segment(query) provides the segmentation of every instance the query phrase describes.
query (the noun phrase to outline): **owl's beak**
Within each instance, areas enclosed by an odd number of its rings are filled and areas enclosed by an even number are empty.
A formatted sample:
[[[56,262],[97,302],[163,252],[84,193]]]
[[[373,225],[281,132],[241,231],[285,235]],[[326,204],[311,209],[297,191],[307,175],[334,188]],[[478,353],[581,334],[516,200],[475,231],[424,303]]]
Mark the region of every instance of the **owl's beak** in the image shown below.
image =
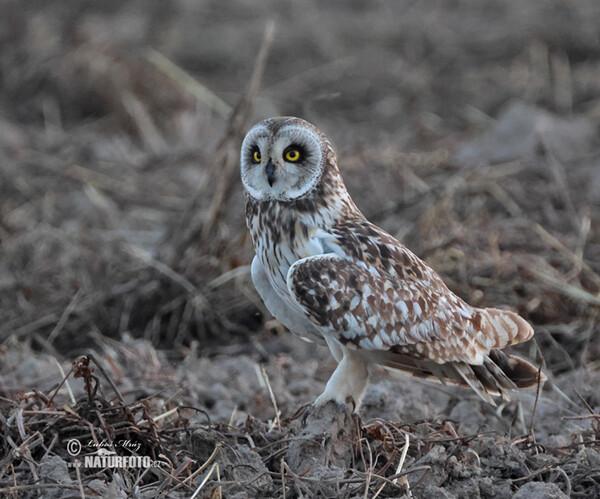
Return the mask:
[[[265,172],[266,172],[269,185],[272,187],[275,181],[275,170],[276,168],[272,161],[269,160],[266,166]]]

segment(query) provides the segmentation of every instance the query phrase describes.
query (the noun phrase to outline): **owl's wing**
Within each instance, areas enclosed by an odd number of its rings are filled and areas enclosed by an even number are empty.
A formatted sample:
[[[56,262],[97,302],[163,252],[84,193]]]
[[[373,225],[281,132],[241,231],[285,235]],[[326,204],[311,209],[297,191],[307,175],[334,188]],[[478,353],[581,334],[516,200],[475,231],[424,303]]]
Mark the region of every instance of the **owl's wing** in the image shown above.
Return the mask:
[[[407,353],[439,362],[460,361],[475,363],[482,363],[481,352],[496,348],[497,340],[482,334],[473,334],[473,322],[477,320],[477,312],[445,288],[439,289],[439,282],[392,278],[388,275],[383,275],[373,266],[361,265],[335,254],[327,254],[305,258],[291,266],[287,279],[288,289],[306,316],[326,334],[332,334],[340,341],[351,348]]]
[[[537,381],[537,371],[534,366],[519,358],[501,353],[497,349],[528,339],[534,333],[528,323],[512,312],[494,309],[479,309],[471,307],[450,291],[436,274],[412,253],[407,254],[405,262],[410,262],[414,272],[386,271],[377,258],[371,260],[337,246],[335,253],[309,257],[294,263],[287,274],[288,290],[306,316],[325,334],[331,335],[347,347],[369,353],[372,359],[389,367],[409,371],[418,376],[432,377],[470,386],[486,401],[494,403],[489,394],[502,394],[504,388],[532,386]]]
[[[529,339],[534,334],[531,326],[519,316],[509,311],[473,308],[449,290],[440,277],[424,262],[388,233],[363,218],[348,220],[316,235],[320,240],[325,254],[309,257],[294,263],[288,272],[287,281],[289,292],[312,322],[320,326],[323,333],[334,334],[343,343],[365,350],[390,350],[432,360],[438,363],[454,361],[482,364],[486,352]]]
[[[323,345],[327,345],[317,326],[307,319],[303,313],[291,304],[286,303],[277,291],[273,288],[261,263],[258,257],[255,256],[251,266],[251,275],[255,287],[267,308],[285,327],[305,340]]]

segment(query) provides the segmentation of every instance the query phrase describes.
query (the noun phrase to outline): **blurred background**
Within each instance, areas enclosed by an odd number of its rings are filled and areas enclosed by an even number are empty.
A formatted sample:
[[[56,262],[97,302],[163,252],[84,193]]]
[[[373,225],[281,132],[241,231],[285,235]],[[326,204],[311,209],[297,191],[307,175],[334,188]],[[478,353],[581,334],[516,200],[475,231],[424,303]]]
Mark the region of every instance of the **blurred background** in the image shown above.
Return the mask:
[[[119,491],[187,497],[203,488],[230,497],[282,496],[336,496],[345,476],[347,496],[397,496],[399,487],[389,483],[401,449],[384,445],[388,435],[411,444],[405,467],[432,470],[426,479],[415,473],[406,482],[424,497],[511,497],[517,488],[541,480],[573,497],[598,497],[600,425],[600,3],[596,0],[401,0],[293,1],[137,0],[5,0],[0,3],[0,418],[1,494],[39,493],[64,486],[63,494],[117,496]],[[244,134],[257,120],[276,115],[296,115],[312,122],[331,138],[350,194],[367,217],[398,238],[442,275],[449,287],[472,305],[509,307],[535,325],[535,339],[518,350],[541,365],[550,379],[541,393],[521,393],[518,403],[488,406],[468,392],[374,372],[361,410],[363,458],[303,480],[283,468],[299,426],[291,416],[321,392],[335,365],[328,352],[292,337],[265,309],[251,283],[249,268],[253,253],[246,227],[237,154]],[[140,455],[169,457],[172,474],[146,474],[146,470],[73,471],[65,443],[70,438],[114,438],[116,430],[141,444]],[[224,481],[208,480],[218,461]]]
[[[210,355],[232,347],[248,351],[283,332],[263,307],[250,282],[248,268],[253,253],[244,223],[244,202],[237,169],[238,149],[244,133],[256,120],[275,115],[297,115],[314,123],[333,140],[348,189],[366,216],[396,236],[439,271],[452,289],[475,306],[510,306],[533,323],[549,369],[557,374],[582,365],[599,366],[600,244],[599,226],[600,180],[600,6],[597,1],[363,1],[335,2],[158,0],[157,1],[4,1],[0,8],[0,341],[21,343],[57,355],[74,355],[102,337],[117,339],[129,334],[176,353],[196,341],[201,354]]]

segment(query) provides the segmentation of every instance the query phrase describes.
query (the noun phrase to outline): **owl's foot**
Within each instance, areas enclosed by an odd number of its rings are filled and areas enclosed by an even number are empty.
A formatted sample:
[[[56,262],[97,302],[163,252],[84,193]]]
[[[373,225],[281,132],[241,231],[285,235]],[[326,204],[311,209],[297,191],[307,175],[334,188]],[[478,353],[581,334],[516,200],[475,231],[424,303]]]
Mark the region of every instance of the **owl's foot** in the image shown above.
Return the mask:
[[[355,448],[360,439],[361,432],[354,419],[349,416],[348,407],[331,400],[320,406],[312,405],[304,411],[307,417],[304,425],[299,428],[297,438],[292,439],[285,457],[287,465],[297,473],[319,470],[321,466],[329,466],[334,465],[344,469],[350,467],[355,454]]]
[[[363,395],[368,381],[368,370],[363,358],[344,347],[340,346],[342,357],[337,367],[328,381],[324,392],[317,398],[313,404],[314,407],[318,407],[323,406],[331,401],[335,402],[346,415],[350,416],[358,410]]]
[[[310,415],[315,413],[319,409],[331,402],[337,406],[338,412],[342,413],[345,418],[351,418],[358,422],[359,426],[362,422],[360,417],[356,411],[357,405],[352,396],[347,396],[345,402],[341,403],[333,399],[324,400],[322,395],[316,399],[314,403],[306,407],[301,417],[301,421],[303,425],[306,425],[307,420]]]

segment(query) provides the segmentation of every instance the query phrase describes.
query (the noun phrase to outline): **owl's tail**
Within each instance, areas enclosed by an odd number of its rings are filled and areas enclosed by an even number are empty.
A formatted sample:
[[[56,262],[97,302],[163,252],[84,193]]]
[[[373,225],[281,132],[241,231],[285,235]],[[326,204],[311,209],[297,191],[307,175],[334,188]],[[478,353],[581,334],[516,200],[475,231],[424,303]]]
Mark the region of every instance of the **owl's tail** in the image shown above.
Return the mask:
[[[439,364],[429,360],[416,359],[400,355],[389,356],[381,363],[389,368],[409,372],[414,376],[447,384],[457,385],[470,388],[474,391],[485,401],[496,406],[493,396],[499,396],[506,400],[511,400],[510,391],[518,389],[533,387],[546,381],[546,377],[541,370],[528,361],[516,356],[495,349],[490,351],[481,365],[473,365],[463,362],[450,362]]]
[[[455,372],[450,374],[459,385],[469,386],[483,399],[495,405],[490,395],[500,396],[504,399],[510,400],[510,390],[533,387],[546,380],[546,376],[533,364],[515,355],[508,354],[499,350],[491,350],[484,360],[483,365],[472,365],[461,363],[452,363],[450,370]]]
[[[389,368],[409,372],[414,376],[447,384],[462,386],[470,388],[474,391],[485,401],[496,406],[493,396],[499,396],[506,400],[511,400],[510,391],[518,389],[533,387],[545,381],[546,377],[541,370],[528,361],[516,356],[494,349],[485,356],[484,361],[481,365],[473,365],[463,362],[450,362],[439,364],[429,360],[416,359],[400,355],[389,356],[381,363]]]
[[[491,348],[496,349],[500,349],[506,346],[516,344],[527,341],[533,336],[534,332],[530,324],[518,315],[510,311],[492,308],[475,309],[471,321],[475,331],[481,331],[488,341],[493,342]]]
[[[510,311],[489,308],[478,310],[473,319],[475,323],[479,317],[482,331],[488,339],[494,341],[489,352],[482,365],[457,364],[454,369],[462,380],[461,384],[470,386],[481,397],[489,402],[492,395],[499,395],[506,399],[510,399],[508,390],[532,387],[546,380],[545,375],[536,367],[529,362],[517,356],[502,352],[502,348],[527,341],[533,336],[534,332],[530,324],[518,315]]]
[[[473,309],[472,323],[482,349],[483,358],[472,364],[467,361],[452,361],[444,363],[437,363],[428,359],[416,358],[396,352],[392,355],[386,355],[383,363],[386,367],[411,372],[414,376],[472,388],[485,401],[495,406],[492,396],[499,396],[510,401],[510,391],[535,386],[546,380],[546,376],[535,366],[522,358],[500,351],[504,347],[526,341],[532,337],[534,332],[530,324],[513,312],[497,309]]]

